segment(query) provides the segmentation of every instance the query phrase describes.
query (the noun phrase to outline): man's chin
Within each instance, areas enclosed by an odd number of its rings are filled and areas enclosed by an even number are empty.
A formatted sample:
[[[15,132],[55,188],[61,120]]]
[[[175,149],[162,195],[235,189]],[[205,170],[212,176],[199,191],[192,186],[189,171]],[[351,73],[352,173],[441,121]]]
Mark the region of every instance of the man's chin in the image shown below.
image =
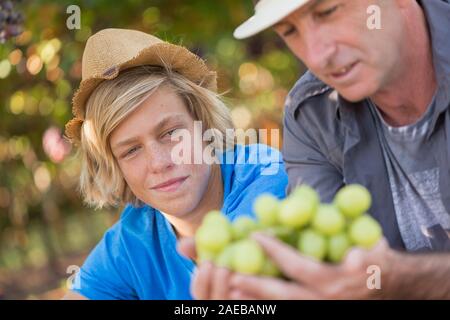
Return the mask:
[[[351,88],[340,89],[336,89],[340,95],[341,96],[346,100],[353,103],[359,102],[373,95],[373,94],[372,90],[368,90],[357,85],[356,85]]]

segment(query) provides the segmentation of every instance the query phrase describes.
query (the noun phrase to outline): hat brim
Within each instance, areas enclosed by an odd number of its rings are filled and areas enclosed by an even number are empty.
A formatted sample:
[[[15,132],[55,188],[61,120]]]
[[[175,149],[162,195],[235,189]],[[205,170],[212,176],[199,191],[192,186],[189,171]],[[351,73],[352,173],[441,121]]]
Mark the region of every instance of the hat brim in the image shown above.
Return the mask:
[[[242,39],[250,37],[274,25],[289,15],[294,11],[300,8],[311,0],[290,0],[288,1],[277,1],[269,3],[267,6],[258,8],[254,15],[247,20],[235,29],[233,36],[237,39]]]
[[[167,66],[173,71],[180,73],[188,79],[206,88],[215,92],[217,91],[217,75],[215,71],[211,71],[203,60],[184,47],[163,42],[141,50],[136,56],[131,59],[109,69],[105,73],[96,75],[82,81],[72,100],[72,111],[75,118],[66,125],[66,136],[73,142],[79,142],[80,138],[80,121],[84,120],[85,109],[85,105],[95,88],[103,81],[113,79],[118,76],[121,71],[134,67],[147,65],[162,66]]]

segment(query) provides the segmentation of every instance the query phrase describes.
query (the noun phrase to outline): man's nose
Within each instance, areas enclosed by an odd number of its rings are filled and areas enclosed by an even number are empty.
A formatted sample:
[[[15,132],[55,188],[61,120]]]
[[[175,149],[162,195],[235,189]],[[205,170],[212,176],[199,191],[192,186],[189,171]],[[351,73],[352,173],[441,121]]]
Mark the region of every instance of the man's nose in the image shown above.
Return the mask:
[[[304,62],[309,69],[318,71],[319,73],[325,71],[328,67],[336,50],[336,46],[333,40],[332,35],[332,31],[320,26],[312,26],[305,31],[304,36],[305,58]]]

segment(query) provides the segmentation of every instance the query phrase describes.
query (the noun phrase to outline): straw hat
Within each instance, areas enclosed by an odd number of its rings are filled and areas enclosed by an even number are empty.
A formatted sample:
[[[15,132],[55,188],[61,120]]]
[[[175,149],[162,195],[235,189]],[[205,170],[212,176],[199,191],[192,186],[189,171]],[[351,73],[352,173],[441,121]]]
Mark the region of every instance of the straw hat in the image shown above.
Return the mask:
[[[88,40],[82,58],[82,80],[79,88],[73,98],[73,106],[72,110],[74,118],[67,123],[65,132],[67,137],[75,144],[79,144],[81,136],[81,128],[85,114],[85,105],[90,95],[101,82],[116,78],[122,70],[142,65],[167,66],[194,82],[213,91],[217,91],[216,73],[210,70],[202,59],[183,47],[165,42],[156,37],[136,30],[120,29],[104,29],[93,35]]]
[[[311,0],[260,0],[255,2],[255,14],[239,26],[234,32],[234,37],[238,39],[243,39],[254,35],[274,25],[289,15],[296,10],[308,3]]]

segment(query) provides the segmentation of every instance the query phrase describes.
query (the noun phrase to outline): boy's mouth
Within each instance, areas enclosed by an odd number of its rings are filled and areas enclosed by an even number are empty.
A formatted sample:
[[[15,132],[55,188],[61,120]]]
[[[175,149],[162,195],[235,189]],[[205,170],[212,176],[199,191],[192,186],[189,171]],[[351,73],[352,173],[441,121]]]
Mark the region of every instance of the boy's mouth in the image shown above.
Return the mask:
[[[183,176],[185,177],[180,177],[168,180],[162,183],[152,187],[149,189],[166,192],[174,191],[189,177],[187,176]]]

